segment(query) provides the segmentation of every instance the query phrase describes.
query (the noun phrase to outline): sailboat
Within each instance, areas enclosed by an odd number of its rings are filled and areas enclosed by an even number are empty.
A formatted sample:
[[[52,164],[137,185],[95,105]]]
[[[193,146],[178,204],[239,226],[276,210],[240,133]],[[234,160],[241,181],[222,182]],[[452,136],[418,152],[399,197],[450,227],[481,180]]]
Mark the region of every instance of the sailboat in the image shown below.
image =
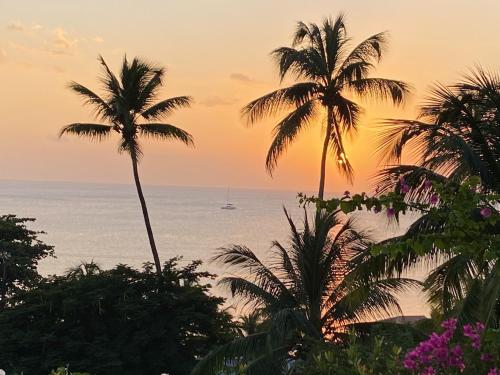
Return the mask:
[[[223,209],[228,210],[232,210],[236,209],[236,206],[229,202],[229,188],[228,186],[226,197],[226,204],[220,208]]]

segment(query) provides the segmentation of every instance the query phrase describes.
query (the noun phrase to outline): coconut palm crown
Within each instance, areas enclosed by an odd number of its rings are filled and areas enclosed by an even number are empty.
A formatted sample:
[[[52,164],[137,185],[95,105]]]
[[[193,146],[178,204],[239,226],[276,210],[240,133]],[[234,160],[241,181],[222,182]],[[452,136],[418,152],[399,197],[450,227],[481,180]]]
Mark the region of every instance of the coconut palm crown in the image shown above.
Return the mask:
[[[321,25],[298,22],[291,47],[281,47],[272,52],[279,69],[279,74],[282,81],[289,76],[299,81],[291,86],[279,89],[252,101],[243,108],[242,112],[250,124],[260,121],[263,117],[276,115],[287,110],[286,115],[277,123],[273,131],[274,138],[267,154],[266,165],[268,172],[272,174],[280,157],[301,132],[314,123],[322,113],[326,112],[325,133],[322,151],[318,197],[323,199],[325,183],[326,161],[328,149],[334,154],[340,171],[351,181],[353,176],[353,168],[346,154],[344,136],[356,132],[362,110],[355,98],[389,99],[396,104],[401,104],[409,90],[409,86],[404,82],[390,79],[369,77],[371,73],[384,54],[388,35],[384,32],[373,35],[350,50],[350,39],[347,34],[343,14],[334,19],[326,18]]]
[[[417,119],[389,119],[384,121],[379,139],[379,151],[381,158],[388,166],[379,173],[376,182],[379,186],[379,191],[384,192],[398,188],[398,183],[403,177],[409,186],[408,199],[426,199],[425,180],[433,180],[441,182],[452,181],[460,183],[472,176],[480,176],[483,188],[487,191],[500,191],[500,76],[496,72],[477,67],[463,76],[462,80],[452,85],[437,84],[432,87],[426,100],[420,107]],[[415,160],[415,165],[401,163],[404,152]]]
[[[274,240],[268,264],[263,263],[248,247],[234,245],[220,250],[214,259],[228,267],[232,274],[221,279],[219,284],[228,288],[234,297],[238,297],[247,309],[257,309],[266,321],[265,328],[251,335],[241,338],[216,350],[200,362],[192,374],[218,374],[232,358],[242,358],[248,374],[273,374],[290,359],[289,353],[311,341],[337,340],[347,325],[373,318],[387,317],[391,313],[400,311],[395,294],[418,284],[415,280],[396,277],[388,278],[382,276],[382,271],[373,264],[368,265],[370,240],[367,234],[356,229],[352,219],[343,220],[338,214],[319,211],[314,215],[314,225],[305,214],[302,230],[298,229],[290,215],[284,210],[291,230],[288,246]]]
[[[125,152],[131,157],[134,179],[139,197],[152,253],[157,273],[161,275],[161,266],[138,173],[138,162],[142,153],[138,137],[148,137],[163,140],[178,140],[189,146],[193,146],[193,138],[189,133],[171,124],[159,122],[177,109],[190,106],[191,98],[187,96],[180,96],[157,101],[159,91],[162,86],[165,74],[164,68],[154,66],[136,57],[130,62],[124,57],[119,77],[112,72],[103,58],[99,57],[103,72],[101,78],[104,95],[100,96],[86,87],[76,82],[71,82],[68,87],[83,99],[84,103],[93,107],[98,123],[72,123],[62,128],[60,135],[69,134],[90,138],[95,141],[100,141],[108,137],[113,133],[117,133],[120,137],[118,152]]]

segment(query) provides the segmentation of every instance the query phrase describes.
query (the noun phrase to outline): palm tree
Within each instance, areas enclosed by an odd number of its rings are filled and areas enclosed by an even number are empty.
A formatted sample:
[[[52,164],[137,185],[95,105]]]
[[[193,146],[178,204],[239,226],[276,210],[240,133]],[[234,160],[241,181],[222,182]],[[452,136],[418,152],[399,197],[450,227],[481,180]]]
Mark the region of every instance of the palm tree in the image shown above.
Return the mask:
[[[322,150],[319,189],[318,196],[322,199],[324,194],[327,152],[330,148],[337,159],[339,169],[351,181],[353,176],[353,169],[347,156],[344,145],[344,136],[356,132],[362,109],[354,98],[390,99],[395,104],[401,104],[409,90],[407,83],[395,80],[369,77],[370,73],[381,58],[387,43],[387,34],[383,32],[373,35],[349,51],[350,39],[347,35],[343,15],[339,15],[334,22],[331,18],[325,19],[321,25],[299,22],[295,34],[291,47],[282,47],[271,52],[278,66],[281,82],[290,75],[300,81],[288,87],[276,90],[251,102],[244,107],[242,112],[251,124],[267,116],[278,114],[285,110],[290,111],[278,122],[273,131],[274,138],[267,155],[266,168],[271,175],[279,158],[298,134],[317,119],[322,111],[326,112],[325,133]]]
[[[260,310],[263,317],[267,320],[266,330],[249,335],[217,349],[199,363],[192,374],[216,374],[235,358],[242,358],[248,374],[267,374],[282,368],[289,360],[289,352],[303,352],[309,341],[336,340],[347,325],[370,318],[378,318],[400,310],[394,293],[419,284],[412,279],[372,277],[372,269],[361,267],[369,255],[370,240],[366,233],[356,230],[352,219],[342,220],[339,214],[318,211],[315,216],[315,224],[311,226],[306,213],[303,230],[299,230],[285,210],[290,229],[290,239],[287,247],[274,240],[269,266],[265,264],[247,247],[236,245],[221,249],[214,259],[228,267],[237,274],[221,279],[220,284],[230,289],[232,295],[240,297],[247,307]]]
[[[236,323],[238,331],[243,335],[247,336],[256,333],[264,322],[262,319],[262,314],[259,309],[255,309],[246,314],[242,315]]]
[[[408,198],[420,198],[425,197],[424,181],[428,179],[443,182],[451,180],[460,183],[472,176],[480,176],[483,187],[488,191],[500,191],[500,76],[479,67],[467,73],[459,83],[447,86],[440,84],[433,87],[430,95],[420,109],[418,118],[414,120],[402,119],[390,119],[385,121],[379,141],[379,151],[385,164],[396,163],[385,168],[379,173],[377,182],[382,192],[396,188],[401,177],[405,178],[411,189],[408,193]],[[401,165],[401,159],[406,150],[415,161],[415,165]]]
[[[87,276],[92,276],[97,275],[103,271],[100,266],[92,260],[93,261],[87,262],[83,262],[83,261],[79,264],[68,269],[65,274],[66,278],[70,280],[77,280]]]
[[[420,106],[419,116],[415,120],[401,119],[389,119],[383,124],[385,128],[380,137],[379,150],[386,163],[396,163],[385,168],[376,176],[380,194],[393,190],[401,191],[401,178],[409,188],[404,197],[409,201],[426,201],[432,192],[428,187],[428,181],[458,185],[473,176],[480,176],[483,192],[500,192],[500,76],[496,73],[477,67],[464,76],[458,83],[446,86],[441,84],[435,85],[425,103]],[[422,261],[434,267],[424,281],[424,288],[428,293],[430,303],[439,308],[444,315],[455,315],[466,321],[480,320],[491,326],[498,326],[500,322],[500,286],[497,260],[484,258],[485,249],[473,257],[454,253],[452,249],[434,248],[423,257],[409,248],[406,253],[388,261],[388,267],[399,272],[420,265]],[[424,215],[414,222],[403,236],[388,241],[393,242],[410,239],[414,236],[439,231],[443,225]],[[400,164],[404,151],[409,151],[416,164]]]
[[[138,162],[142,153],[138,138],[142,136],[165,140],[178,140],[189,146],[194,145],[192,135],[174,125],[157,122],[178,108],[189,107],[192,98],[185,96],[174,97],[156,102],[164,78],[165,72],[164,68],[156,67],[138,58],[134,58],[131,63],[124,57],[119,78],[112,72],[102,57],[98,57],[103,69],[102,83],[104,90],[104,96],[100,96],[84,86],[75,82],[69,84],[70,89],[83,98],[85,104],[91,105],[94,109],[96,116],[102,123],[73,123],[62,128],[60,135],[71,134],[89,138],[96,141],[100,141],[110,136],[113,131],[120,135],[119,152],[127,152],[131,158],[134,180],[141,205],[149,241],[157,273],[161,275],[161,266],[138,173]]]

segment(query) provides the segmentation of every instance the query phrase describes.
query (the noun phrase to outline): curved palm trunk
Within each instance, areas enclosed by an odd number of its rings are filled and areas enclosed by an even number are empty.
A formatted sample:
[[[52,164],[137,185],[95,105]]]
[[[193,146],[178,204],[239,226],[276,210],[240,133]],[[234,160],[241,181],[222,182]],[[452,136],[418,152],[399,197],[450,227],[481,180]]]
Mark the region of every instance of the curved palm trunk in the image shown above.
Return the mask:
[[[145,224],[153,256],[156,269],[158,275],[161,275],[162,271],[161,265],[158,253],[156,247],[154,238],[150,222],[147,208],[140,181],[138,171],[137,162],[137,158],[134,156],[132,156],[132,162],[134,179],[142,210]]]
[[[332,108],[328,106],[327,119],[327,123],[324,142],[323,147],[321,160],[320,179],[318,196],[319,200],[324,198],[324,193],[326,173],[326,161],[327,157],[330,138],[331,133],[332,129]]]

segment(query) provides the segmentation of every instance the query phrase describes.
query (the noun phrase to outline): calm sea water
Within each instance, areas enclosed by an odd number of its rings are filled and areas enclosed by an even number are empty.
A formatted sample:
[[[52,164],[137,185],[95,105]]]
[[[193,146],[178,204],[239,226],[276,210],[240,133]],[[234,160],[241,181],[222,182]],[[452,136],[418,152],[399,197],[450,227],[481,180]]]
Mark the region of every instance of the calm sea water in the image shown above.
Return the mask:
[[[139,267],[146,261],[152,260],[139,202],[133,185],[1,181],[0,186],[0,214],[14,213],[19,216],[37,218],[30,228],[46,231],[41,237],[47,243],[55,246],[56,258],[42,261],[39,268],[42,274],[59,274],[82,261],[93,260],[106,268],[122,263]],[[226,202],[226,189],[216,188],[144,186],[144,190],[157,245],[162,260],[179,255],[183,256],[184,263],[198,258],[205,261],[203,268],[218,274],[225,272],[218,266],[207,262],[217,248],[231,244],[246,245],[265,259],[272,240],[287,241],[288,225],[282,211],[285,205],[299,224],[303,216],[303,211],[298,205],[295,192],[237,189],[230,189],[230,201],[237,206],[237,210],[224,210],[220,208]],[[358,224],[364,228],[369,228],[378,240],[401,233],[412,219],[405,217],[400,226],[390,225],[380,216],[364,213],[358,215]],[[418,291],[401,295],[401,304],[406,315],[418,315],[429,314],[423,297]],[[425,274],[423,270],[410,276],[420,279]]]

